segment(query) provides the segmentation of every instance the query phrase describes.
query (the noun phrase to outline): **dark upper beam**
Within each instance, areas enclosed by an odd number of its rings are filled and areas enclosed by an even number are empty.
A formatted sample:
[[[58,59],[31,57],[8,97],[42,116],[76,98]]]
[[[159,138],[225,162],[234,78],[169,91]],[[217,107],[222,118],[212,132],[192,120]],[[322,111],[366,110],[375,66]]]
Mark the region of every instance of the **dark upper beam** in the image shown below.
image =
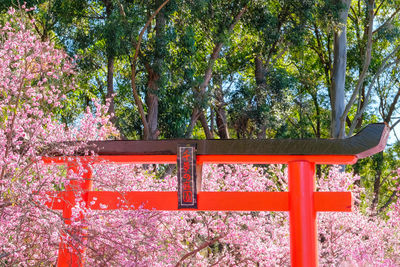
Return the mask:
[[[200,155],[353,155],[359,158],[364,158],[379,152],[385,148],[389,133],[389,127],[382,123],[377,123],[368,125],[356,135],[345,139],[266,139],[262,140],[254,139],[222,139],[204,140],[182,139],[165,140],[143,141],[124,141],[120,140],[100,141],[90,141],[88,146],[100,155],[177,155],[177,144],[197,144],[197,154]]]

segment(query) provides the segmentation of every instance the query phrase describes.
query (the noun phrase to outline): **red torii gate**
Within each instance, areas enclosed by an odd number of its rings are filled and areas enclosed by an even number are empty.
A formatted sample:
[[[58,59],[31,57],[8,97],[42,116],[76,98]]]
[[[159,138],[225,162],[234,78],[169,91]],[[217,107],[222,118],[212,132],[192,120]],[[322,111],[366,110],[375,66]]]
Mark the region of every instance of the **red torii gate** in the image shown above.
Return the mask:
[[[292,266],[312,267],[318,265],[316,212],[333,211],[350,212],[352,208],[351,192],[315,192],[315,164],[353,164],[358,160],[384,150],[390,129],[383,123],[369,125],[356,135],[346,139],[321,139],[299,140],[286,139],[254,140],[167,140],[145,141],[97,141],[89,142],[89,146],[98,153],[94,164],[106,161],[117,163],[177,163],[178,144],[186,144],[197,146],[196,155],[197,172],[201,175],[201,164],[206,163],[218,163],[231,164],[236,163],[259,164],[288,164],[289,192],[197,192],[197,209],[183,209],[187,210],[210,211],[289,211],[291,259]],[[92,191],[91,170],[85,165],[86,170],[82,181],[71,181],[64,192],[52,193],[53,201],[46,204],[53,209],[62,210],[65,224],[71,224],[71,210],[75,203],[76,194],[72,191],[78,187],[82,190],[82,198],[88,207],[95,210],[136,209],[141,206],[146,209],[152,209],[174,211],[178,210],[178,192],[128,192]],[[83,266],[82,254],[69,249],[70,243],[60,242],[58,266]],[[65,157],[43,157],[45,163],[66,164]],[[68,168],[77,173],[78,169],[75,162],[68,162]],[[76,155],[83,163],[90,157]],[[99,203],[108,204],[107,209],[101,208]],[[89,203],[97,198],[95,205]],[[121,198],[125,201],[121,207]]]

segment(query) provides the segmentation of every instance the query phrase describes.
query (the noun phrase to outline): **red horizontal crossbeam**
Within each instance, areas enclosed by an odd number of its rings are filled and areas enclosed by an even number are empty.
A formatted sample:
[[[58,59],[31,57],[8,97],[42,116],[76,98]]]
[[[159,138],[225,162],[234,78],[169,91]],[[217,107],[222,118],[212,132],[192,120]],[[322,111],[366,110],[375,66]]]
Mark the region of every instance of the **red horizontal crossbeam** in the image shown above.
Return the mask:
[[[289,192],[198,192],[198,209],[195,211],[289,211]],[[115,210],[117,209],[130,210],[138,209],[139,207],[152,210],[174,211],[178,209],[177,205],[178,201],[178,195],[176,191],[160,192],[149,191],[133,192],[95,191],[90,191],[83,194],[87,196],[89,207],[93,210]],[[314,192],[315,211],[320,212],[327,211],[350,212],[352,209],[352,203],[351,192]],[[49,208],[56,209],[62,209],[66,203],[63,198],[65,192],[48,193],[53,199],[47,203]]]
[[[353,164],[357,162],[357,157],[354,155],[197,155],[196,160],[198,164],[208,163],[229,164],[286,164],[292,161],[299,161],[299,160],[311,162],[317,164]],[[151,163],[176,164],[177,159],[177,155],[105,155],[101,156],[92,157],[84,156],[75,156],[72,158],[97,163],[101,163],[104,161],[108,161],[114,163],[140,163],[144,164]],[[43,157],[42,160],[46,163],[64,164],[68,162],[68,158],[62,157]]]

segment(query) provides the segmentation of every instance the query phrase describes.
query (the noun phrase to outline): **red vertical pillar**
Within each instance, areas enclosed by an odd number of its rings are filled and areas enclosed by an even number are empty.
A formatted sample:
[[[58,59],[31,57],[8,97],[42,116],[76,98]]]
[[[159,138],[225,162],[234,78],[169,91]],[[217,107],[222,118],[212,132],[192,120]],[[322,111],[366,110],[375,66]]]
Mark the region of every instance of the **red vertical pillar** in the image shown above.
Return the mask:
[[[85,171],[82,175],[82,179],[76,180],[77,179],[72,179],[65,189],[65,195],[63,212],[63,216],[66,226],[71,225],[72,207],[76,205],[75,198],[77,192],[80,193],[83,199],[87,203],[88,200],[87,195],[87,191],[90,191],[92,188],[92,182],[91,178],[92,174],[91,170],[87,164],[82,164]],[[65,242],[67,233],[62,233],[61,240],[59,247],[58,263],[57,265],[58,267],[71,266],[83,266],[83,258],[84,250],[81,249],[79,250],[70,243],[72,242]],[[75,163],[68,163],[68,173],[71,171],[75,173],[79,173],[79,166]],[[80,233],[77,233],[83,240],[84,236]],[[79,217],[83,221],[83,215]],[[73,231],[72,227],[70,230]]]
[[[309,267],[318,266],[317,238],[316,217],[316,212],[314,208],[314,200],[315,180],[314,176],[315,172],[315,163],[304,161],[294,161],[288,163],[289,187],[289,204],[290,226],[291,267]]]

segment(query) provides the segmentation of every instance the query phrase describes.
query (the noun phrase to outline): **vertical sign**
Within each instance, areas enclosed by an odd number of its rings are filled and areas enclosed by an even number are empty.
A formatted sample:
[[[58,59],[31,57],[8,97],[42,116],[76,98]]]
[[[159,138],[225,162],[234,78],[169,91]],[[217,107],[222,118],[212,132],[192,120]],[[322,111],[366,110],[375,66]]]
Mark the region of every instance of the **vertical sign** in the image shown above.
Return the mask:
[[[177,157],[178,171],[178,209],[184,209],[186,208],[197,209],[197,199],[196,176],[196,144],[186,144],[184,145],[178,145]]]

